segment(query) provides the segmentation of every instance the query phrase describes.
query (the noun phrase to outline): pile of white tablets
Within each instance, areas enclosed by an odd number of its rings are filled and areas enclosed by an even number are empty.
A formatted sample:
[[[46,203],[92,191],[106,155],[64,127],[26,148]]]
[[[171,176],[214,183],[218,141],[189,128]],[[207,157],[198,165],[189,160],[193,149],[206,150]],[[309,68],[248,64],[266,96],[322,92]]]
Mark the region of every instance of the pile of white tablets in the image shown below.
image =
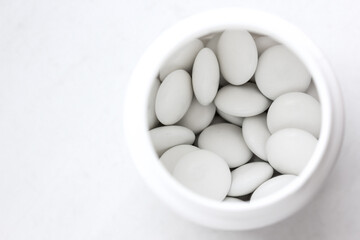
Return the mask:
[[[256,35],[244,30],[227,30],[190,41],[174,52],[159,70],[159,77],[155,80],[149,97],[148,118],[150,133],[154,148],[165,168],[182,184],[194,192],[217,201],[253,201],[267,196],[277,191],[295,179],[301,172],[310,160],[318,141],[321,121],[321,111],[316,89],[305,66],[286,46],[280,44],[267,36]]]

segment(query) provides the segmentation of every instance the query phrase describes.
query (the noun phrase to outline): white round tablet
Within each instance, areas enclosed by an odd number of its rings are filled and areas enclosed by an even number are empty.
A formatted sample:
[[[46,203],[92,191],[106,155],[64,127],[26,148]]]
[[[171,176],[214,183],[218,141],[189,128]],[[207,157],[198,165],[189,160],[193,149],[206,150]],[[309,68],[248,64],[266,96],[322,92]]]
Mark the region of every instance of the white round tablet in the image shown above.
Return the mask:
[[[158,127],[151,130],[149,132],[154,148],[157,154],[160,156],[167,150],[172,147],[183,144],[191,144],[195,141],[195,136],[193,132],[187,128],[180,126],[161,126],[163,127]]]
[[[311,158],[316,147],[317,143],[317,139],[311,134],[305,131],[300,129],[291,128],[287,128],[278,131],[271,135],[267,142],[266,146],[266,150],[269,163],[274,169],[283,174],[290,174],[299,175],[305,167]]]
[[[253,154],[252,153],[246,144],[243,138],[241,128],[235,125],[227,123],[220,123],[218,124],[212,125],[203,130],[199,136],[198,143],[199,148],[204,149],[211,151],[215,153],[224,159],[228,164],[230,168],[237,167],[249,161]]]
[[[156,97],[155,108],[156,115],[158,119],[162,124],[167,125],[175,124],[178,121],[184,116],[190,106],[193,96],[193,92],[191,82],[191,77],[186,71],[182,70],[176,70],[168,75],[165,79],[160,86]]]
[[[261,54],[255,76],[256,83],[260,91],[267,97],[273,100],[283,94],[290,92],[305,92],[311,82],[311,77],[305,66],[303,64],[292,52],[282,45],[276,45],[266,50]]]
[[[315,99],[309,95],[304,93],[296,92],[285,94],[277,98],[272,104],[269,109],[267,117],[267,124],[270,131],[272,133],[285,128],[298,128],[306,131],[312,134],[318,139],[320,131],[321,125],[321,110],[320,103]]]
[[[245,83],[250,80],[255,71],[257,65],[258,59],[258,55],[256,47],[254,40],[251,35],[247,31],[241,30],[226,30],[221,35],[218,43],[217,54],[220,66],[221,71],[225,79],[230,83],[234,85],[240,85]]]
[[[197,150],[199,150],[200,149],[192,145],[180,145],[173,147],[168,150],[161,155],[160,160],[163,164],[166,169],[171,173],[172,173],[176,165],[180,159],[181,157],[190,152]]]
[[[271,134],[270,133],[267,126],[266,115],[265,113],[252,117],[245,118],[242,126],[243,134],[244,139],[247,145],[253,153],[263,160],[267,160],[266,151],[265,147],[267,141]]]
[[[155,127],[159,122],[156,116],[155,109],[155,104],[157,92],[160,86],[160,81],[157,79],[155,79],[152,86],[149,94],[148,103],[148,109],[147,107],[148,113],[148,125],[149,129],[151,129]]]
[[[216,106],[212,103],[205,106],[199,103],[196,98],[193,98],[192,102],[188,110],[184,116],[177,124],[178,125],[186,127],[193,131],[196,134],[200,132],[208,126],[211,122],[214,117],[216,110]]]
[[[244,118],[242,117],[238,117],[230,115],[225,113],[220,110],[217,111],[220,116],[227,121],[236,125],[241,126],[242,126]]]
[[[282,189],[291,182],[296,179],[296,175],[281,175],[270,179],[265,182],[258,187],[251,196],[250,202],[251,201],[252,203],[252,201],[267,197],[268,196]]]
[[[231,183],[231,173],[225,161],[217,155],[209,151],[203,150],[197,150],[184,155],[178,162],[173,172],[173,177],[189,189],[196,193],[214,200],[221,201],[225,198]]]
[[[218,109],[223,112],[230,115],[238,117],[245,117],[254,116],[259,114],[263,112],[268,108],[270,104],[270,100],[263,96],[258,89],[254,83],[246,83],[246,84],[239,86],[228,85],[220,89],[215,99],[215,104]]]
[[[251,193],[259,186],[264,182],[271,178],[273,174],[273,169],[268,163],[262,162],[252,162],[239,167],[231,172],[232,177],[232,181],[228,195],[229,196],[242,196]]]
[[[202,41],[198,39],[193,39],[195,40],[190,41],[182,46],[182,47],[173,53],[167,60],[161,68],[160,71],[159,77],[162,82],[167,76],[169,74],[174,71],[179,69],[183,69],[190,73],[196,56],[200,50],[204,47],[204,45]]]
[[[193,67],[192,76],[192,80],[193,88],[195,96],[199,102],[203,105],[209,105],[214,99],[217,93],[219,86],[220,74],[219,69],[219,65],[216,57],[214,53],[211,49],[207,48],[203,48],[197,55]]]

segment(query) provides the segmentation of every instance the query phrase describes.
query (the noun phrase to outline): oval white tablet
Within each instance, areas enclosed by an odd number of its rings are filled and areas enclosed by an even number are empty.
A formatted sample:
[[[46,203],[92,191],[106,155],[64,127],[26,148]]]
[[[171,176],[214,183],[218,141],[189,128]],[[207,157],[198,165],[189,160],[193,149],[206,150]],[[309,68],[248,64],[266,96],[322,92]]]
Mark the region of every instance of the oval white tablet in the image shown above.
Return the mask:
[[[282,189],[291,182],[296,179],[296,175],[281,175],[270,179],[265,182],[258,187],[251,196],[250,202],[251,200],[251,202],[259,199],[264,198]]]
[[[237,198],[231,197],[227,197],[222,201],[225,202],[245,202]]]
[[[306,93],[313,97],[314,98],[318,101],[319,101],[319,98],[317,90],[315,85],[313,81],[311,81],[311,82],[308,89],[307,88]]]
[[[220,110],[218,110],[218,114],[224,119],[229,122],[239,126],[242,126],[244,117],[238,117],[230,115],[225,113]]]
[[[266,114],[264,113],[253,117],[249,117],[244,119],[242,127],[244,139],[247,145],[253,153],[263,160],[267,160],[266,151],[265,147],[267,141],[270,136],[271,135],[269,130],[268,129],[266,119]]]
[[[258,54],[259,55],[260,55],[267,49],[271,47],[280,44],[273,39],[267,36],[260,36],[256,38],[255,39],[255,43],[257,48]]]
[[[196,99],[197,98],[193,98],[192,102],[188,110],[184,116],[177,124],[178,125],[186,127],[193,131],[196,134],[200,132],[208,126],[211,122],[214,117],[216,110],[216,106],[212,103],[206,106],[203,105],[199,103]]]
[[[173,172],[173,177],[189,189],[196,193],[214,200],[221,201],[225,198],[231,183],[231,173],[225,161],[217,155],[209,151],[203,150],[197,150],[184,155],[178,162]]]
[[[204,47],[204,45],[202,41],[198,39],[195,39],[187,43],[171,55],[161,68],[160,71],[159,77],[161,81],[165,79],[167,75],[174,71],[179,69],[183,69],[187,71],[187,72],[191,72],[192,67],[196,56],[200,50]]]
[[[208,48],[203,48],[197,55],[193,66],[192,77],[193,88],[195,96],[199,102],[203,105],[209,105],[214,99],[217,93],[219,86],[220,74],[219,69],[219,65],[216,57],[212,50]]]
[[[198,143],[199,148],[204,149],[211,151],[215,153],[224,159],[228,164],[230,168],[237,167],[249,161],[252,156],[252,153],[246,144],[243,138],[241,128],[235,125],[227,123],[220,123],[218,124],[212,125],[203,130],[199,136]]]
[[[186,71],[182,70],[176,70],[167,76],[160,86],[156,97],[155,108],[156,115],[158,119],[162,124],[166,125],[170,125],[175,123],[181,119],[185,114],[190,106],[193,97],[193,93],[191,83],[191,77]]]
[[[183,144],[191,144],[195,141],[195,137],[194,133],[190,130],[184,127],[180,126],[163,126],[161,127],[155,128],[149,131],[150,136],[155,150],[158,155],[160,156],[167,150],[172,147]]]
[[[234,85],[240,85],[245,83],[250,80],[255,71],[257,65],[258,59],[258,55],[256,47],[254,40],[251,35],[247,31],[241,30],[226,30],[221,34],[218,44],[218,52],[217,54],[220,66],[221,71],[225,79],[230,83]]]
[[[296,92],[285,94],[277,98],[272,104],[269,109],[267,117],[267,121],[268,127],[271,133],[273,133],[279,130],[286,128],[298,128],[307,131],[312,134],[318,139],[320,131],[321,125],[321,110],[320,103],[315,99],[309,95],[304,93]]]
[[[246,195],[253,192],[256,188],[269,179],[270,179],[273,174],[273,169],[268,163],[262,162],[252,162],[239,167],[231,172],[232,177],[232,181],[228,195],[229,196],[241,196]]]
[[[159,88],[160,84],[160,81],[157,79],[155,79],[152,86],[149,94],[148,103],[148,109],[147,107],[148,113],[148,125],[149,129],[151,129],[155,127],[159,122],[156,116],[155,109],[155,104],[157,92]]]
[[[228,85],[224,87],[219,90],[214,102],[217,108],[221,111],[227,114],[238,117],[248,117],[252,116],[257,115],[263,112],[268,108],[270,104],[270,100],[263,96],[257,88],[255,84],[251,83],[247,83],[241,86],[236,86]]]
[[[317,139],[311,134],[305,131],[299,129],[291,128],[287,128],[278,131],[271,135],[267,142],[266,146],[266,150],[269,163],[274,169],[283,174],[290,174],[299,175],[311,158],[316,147],[317,143]]]
[[[261,54],[255,76],[256,83],[260,91],[267,97],[273,100],[283,94],[290,92],[305,92],[311,82],[311,77],[305,66],[302,63],[292,52],[282,45],[276,45],[266,50]]]
[[[192,145],[180,145],[173,147],[168,150],[161,155],[160,160],[163,164],[166,169],[171,173],[172,173],[176,165],[180,159],[180,158],[186,154],[196,150],[198,150],[200,149]]]

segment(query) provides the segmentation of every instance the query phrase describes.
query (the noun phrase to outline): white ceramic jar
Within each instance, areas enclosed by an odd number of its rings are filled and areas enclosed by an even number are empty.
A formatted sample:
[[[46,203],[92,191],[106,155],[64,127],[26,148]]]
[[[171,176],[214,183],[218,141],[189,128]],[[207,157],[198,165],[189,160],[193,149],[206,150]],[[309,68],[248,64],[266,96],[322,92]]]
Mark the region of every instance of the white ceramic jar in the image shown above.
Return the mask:
[[[244,230],[257,228],[272,224],[288,217],[303,207],[318,192],[326,177],[329,173],[337,157],[342,141],[344,122],[344,112],[341,93],[338,84],[332,71],[323,55],[305,34],[287,22],[275,16],[253,10],[232,8],[208,11],[186,19],[167,30],[153,43],[143,55],[134,71],[129,84],[124,109],[124,128],[129,149],[133,160],[140,174],[151,189],[168,205],[179,214],[188,219],[199,224],[213,228],[227,230]],[[216,202],[200,196],[187,189],[175,180],[164,168],[155,152],[149,135],[147,117],[147,109],[149,96],[154,79],[158,76],[160,67],[164,64],[165,60],[185,42],[208,34],[225,30],[226,29],[245,29],[251,32],[269,36],[291,49],[303,62],[309,71],[317,88],[320,101],[322,118],[320,135],[317,147],[310,161],[297,179],[279,191],[263,199],[249,203]]]

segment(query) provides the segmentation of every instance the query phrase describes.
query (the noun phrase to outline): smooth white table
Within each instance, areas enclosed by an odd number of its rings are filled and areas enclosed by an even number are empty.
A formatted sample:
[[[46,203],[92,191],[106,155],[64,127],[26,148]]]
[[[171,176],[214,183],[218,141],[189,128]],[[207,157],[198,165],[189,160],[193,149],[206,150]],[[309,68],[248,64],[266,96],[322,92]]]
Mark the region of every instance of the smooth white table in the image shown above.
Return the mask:
[[[249,240],[270,239],[300,239],[356,239],[360,234],[360,130],[359,126],[360,110],[360,47],[360,4],[356,1],[318,1],[314,0],[298,1],[220,1],[216,0],[150,1],[29,1],[0,1],[0,228],[0,239],[47,239],[85,240],[130,239],[245,239]],[[228,6],[241,6],[265,10],[285,18],[306,32],[328,57],[340,81],[346,103],[346,133],[341,155],[337,164],[323,189],[313,201],[300,212],[283,222],[263,229],[245,232],[224,232],[207,229],[188,222],[175,215],[156,198],[143,183],[129,158],[123,137],[122,122],[122,107],[125,88],[132,70],[144,50],[163,30],[182,18],[206,9]]]

